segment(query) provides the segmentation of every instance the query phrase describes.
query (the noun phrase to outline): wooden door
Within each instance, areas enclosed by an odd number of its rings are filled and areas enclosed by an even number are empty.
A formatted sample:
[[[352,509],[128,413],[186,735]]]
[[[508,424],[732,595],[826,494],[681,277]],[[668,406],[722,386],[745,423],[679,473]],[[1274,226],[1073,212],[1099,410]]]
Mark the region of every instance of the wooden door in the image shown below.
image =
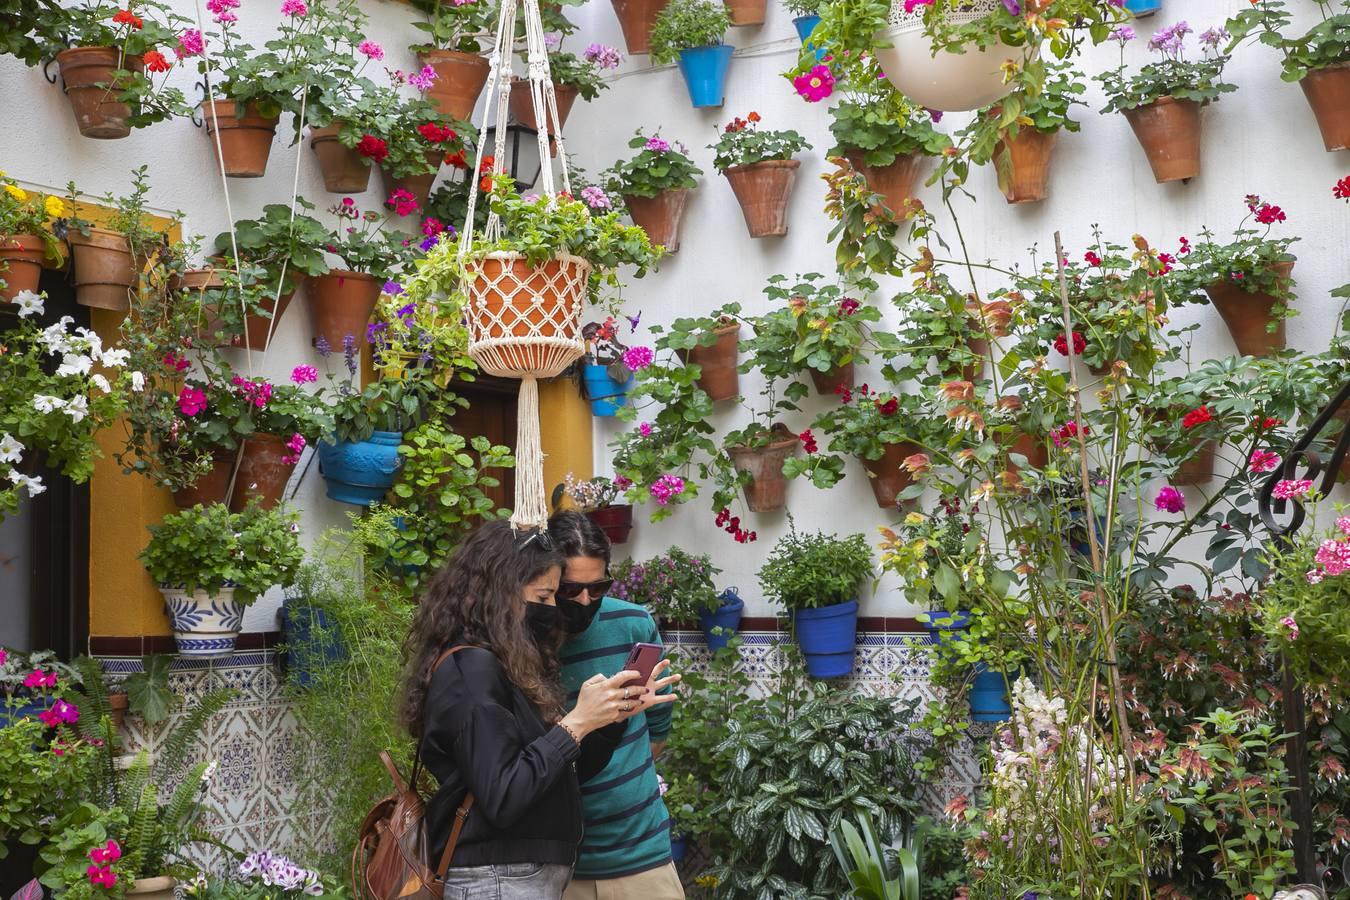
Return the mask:
[[[468,400],[468,409],[460,409],[449,424],[454,431],[467,439],[482,436],[492,443],[505,446],[515,451],[517,425],[517,403],[519,384],[516,380],[483,375],[478,375],[473,382],[455,381],[450,388]],[[491,498],[498,508],[514,509],[515,469],[496,469],[489,473],[502,482],[498,487],[485,490],[485,494]]]

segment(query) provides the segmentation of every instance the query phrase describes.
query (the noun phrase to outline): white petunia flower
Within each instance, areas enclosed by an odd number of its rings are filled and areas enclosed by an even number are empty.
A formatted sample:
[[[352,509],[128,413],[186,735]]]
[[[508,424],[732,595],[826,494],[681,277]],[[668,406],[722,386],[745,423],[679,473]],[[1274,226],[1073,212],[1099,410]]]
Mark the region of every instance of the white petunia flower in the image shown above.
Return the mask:
[[[71,354],[67,353],[64,357],[62,364],[58,368],[56,374],[62,377],[85,375],[92,371],[93,360],[90,356]]]
[[[95,373],[90,379],[92,383],[105,393],[111,393],[112,388],[107,378],[101,374]]]
[[[30,477],[16,470],[12,470],[8,476],[9,480],[18,488],[25,489],[29,498],[32,498],[44,492],[47,488],[43,484],[40,477]]]
[[[64,408],[66,402],[58,397],[47,395],[35,395],[33,399],[33,406],[36,411],[40,413],[49,413]]]
[[[63,354],[69,352],[73,347],[66,329],[75,321],[71,316],[63,316],[60,320],[42,331],[41,339],[50,353],[55,354],[59,353]]]
[[[16,294],[13,301],[18,308],[18,315],[22,318],[34,315],[41,315],[44,311],[44,297],[29,290],[23,290]]]
[[[134,371],[130,373],[131,383],[131,389],[135,392],[140,392],[144,389],[145,381],[145,377],[143,373],[139,371]]]
[[[78,423],[82,421],[86,416],[88,412],[88,407],[87,398],[83,395],[78,395],[67,402],[64,412],[72,418],[73,422]]]
[[[96,359],[102,354],[102,344],[101,337],[94,331],[86,327],[81,326],[74,329],[75,333],[82,341],[86,345],[88,353]]]
[[[128,360],[129,356],[129,351],[119,348],[104,350],[101,355],[101,362],[106,366],[115,368],[124,366]]]
[[[18,463],[22,458],[22,453],[26,447],[7,433],[5,433],[0,436],[0,463]]]

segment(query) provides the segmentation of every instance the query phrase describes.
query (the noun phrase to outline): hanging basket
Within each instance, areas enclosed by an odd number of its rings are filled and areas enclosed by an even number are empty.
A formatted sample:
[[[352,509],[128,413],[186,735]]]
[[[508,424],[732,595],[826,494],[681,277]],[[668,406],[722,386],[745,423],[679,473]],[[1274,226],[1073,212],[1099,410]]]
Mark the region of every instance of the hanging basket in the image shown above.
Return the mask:
[[[484,371],[497,377],[556,377],[585,351],[581,334],[581,314],[591,267],[588,261],[565,254],[537,266],[530,265],[520,253],[498,252],[466,261],[468,353]]]
[[[1010,93],[1011,85],[1004,83],[1003,63],[1009,59],[1024,59],[1029,51],[998,42],[986,48],[967,47],[960,53],[943,50],[934,55],[931,37],[923,26],[922,8],[906,13],[904,0],[892,0],[888,26],[877,34],[877,44],[874,54],[892,85],[916,104],[941,111],[968,111],[989,105]],[[947,13],[952,22],[973,22],[990,14],[1000,6],[1001,0],[971,0],[970,9]]]

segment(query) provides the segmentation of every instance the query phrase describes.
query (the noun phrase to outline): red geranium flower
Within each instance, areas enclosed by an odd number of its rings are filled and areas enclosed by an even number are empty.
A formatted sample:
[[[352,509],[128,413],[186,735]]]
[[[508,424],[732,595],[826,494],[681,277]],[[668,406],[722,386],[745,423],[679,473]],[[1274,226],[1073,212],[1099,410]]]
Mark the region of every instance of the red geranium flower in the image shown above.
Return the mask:
[[[1086,345],[1085,336],[1075,330],[1072,334],[1073,346],[1073,355],[1080,355],[1085,351]],[[1053,345],[1055,350],[1063,356],[1069,356],[1068,342],[1064,334],[1062,333],[1055,338]]]
[[[1101,266],[1103,262],[1102,258],[1093,251],[1087,251],[1084,255],[1084,261],[1091,266]]]
[[[893,416],[898,410],[898,402],[896,398],[892,397],[885,401],[876,403],[877,410],[883,416]]]
[[[479,186],[480,193],[490,193],[493,188],[493,183],[491,175],[485,175],[480,179]]]
[[[163,53],[157,50],[148,50],[143,55],[144,68],[151,73],[160,73],[168,71],[173,64],[165,57]]]
[[[456,137],[456,132],[447,126],[440,125],[432,122],[428,122],[418,126],[417,130],[422,137],[429,142],[437,143],[452,140]]]
[[[485,156],[479,166],[479,172],[480,174],[491,171],[495,165],[495,157],[491,156]]]
[[[374,136],[367,134],[362,137],[355,148],[358,153],[377,162],[383,161],[388,155],[388,147],[385,141]]]
[[[1181,426],[1185,429],[1190,429],[1209,422],[1213,420],[1213,416],[1206,406],[1202,406],[1192,410],[1184,415]]]
[[[1265,203],[1255,210],[1255,218],[1258,223],[1269,225],[1278,222],[1285,222],[1287,217],[1280,207]]]
[[[747,115],[748,121],[753,123],[757,123],[761,121],[761,117],[756,111],[752,111]]]
[[[804,451],[809,455],[818,452],[818,447],[815,438],[811,431],[808,429],[798,435],[799,440],[802,442]]]
[[[1333,187],[1333,196],[1337,199],[1350,200],[1350,175],[1348,175],[1336,183]]]
[[[463,149],[452,154],[447,154],[444,160],[445,164],[461,169],[466,169],[469,167]]]
[[[143,19],[135,14],[129,8],[124,10],[119,9],[117,13],[112,17],[112,21],[116,24],[123,25],[129,25],[138,30],[143,28]]]

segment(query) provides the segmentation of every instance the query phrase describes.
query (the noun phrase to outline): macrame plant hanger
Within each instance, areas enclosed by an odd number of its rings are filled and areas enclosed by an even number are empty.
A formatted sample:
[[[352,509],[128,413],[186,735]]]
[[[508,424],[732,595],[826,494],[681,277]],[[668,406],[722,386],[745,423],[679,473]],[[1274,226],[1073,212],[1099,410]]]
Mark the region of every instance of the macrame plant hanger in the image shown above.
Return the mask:
[[[587,261],[565,254],[533,267],[516,253],[474,253],[474,221],[486,143],[480,139],[471,179],[465,225],[460,236],[459,257],[464,266],[465,311],[469,354],[486,373],[522,380],[518,399],[515,506],[510,522],[516,530],[542,529],[548,518],[539,425],[538,379],[556,377],[584,353],[580,318],[591,266]],[[563,190],[570,196],[571,187],[556,98],[549,67],[538,0],[523,0],[528,81],[535,122],[549,123],[558,147]],[[495,97],[495,143],[491,167],[494,174],[505,173],[506,134],[518,0],[502,0],[479,134],[486,135],[489,105]],[[540,192],[552,203],[557,195],[548,146],[548,124],[536,133],[542,165]],[[490,245],[502,236],[500,216],[490,211],[481,240]]]

